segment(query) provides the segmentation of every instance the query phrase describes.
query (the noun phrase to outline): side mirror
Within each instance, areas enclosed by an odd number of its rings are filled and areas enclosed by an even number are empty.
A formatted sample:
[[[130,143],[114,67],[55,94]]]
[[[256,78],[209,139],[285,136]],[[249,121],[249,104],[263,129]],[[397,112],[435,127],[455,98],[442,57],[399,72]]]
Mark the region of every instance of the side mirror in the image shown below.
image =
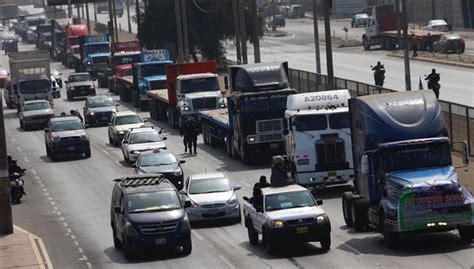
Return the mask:
[[[287,136],[289,134],[289,130],[288,129],[284,129],[283,131],[283,135]]]
[[[162,138],[164,141],[167,140],[167,137],[162,137]]]
[[[226,90],[229,89],[229,81],[227,76],[225,76],[224,79],[225,88]]]
[[[187,195],[186,191],[184,190],[179,190],[179,194],[183,195]]]
[[[136,168],[137,168],[137,163],[135,163],[137,162],[133,163],[132,162],[131,167]],[[122,143],[123,143],[123,142],[122,141]]]
[[[124,139],[123,141],[122,139],[122,144],[127,144],[128,142],[128,141]]]
[[[180,159],[179,164],[183,164],[187,161],[184,160],[181,160]]]
[[[234,191],[240,190],[241,188],[241,186],[239,185],[235,185],[233,188]]]
[[[114,213],[117,214],[123,214],[122,208],[117,206],[118,207],[114,207]]]
[[[243,196],[242,199],[248,202],[249,202],[250,199],[246,196]]]
[[[317,205],[323,205],[323,201],[321,199],[317,199],[316,202]]]
[[[366,175],[369,174],[369,162],[368,157],[367,155],[363,155],[361,159],[361,172]]]
[[[184,208],[190,208],[192,206],[191,201],[187,200],[189,201],[185,201],[184,204]]]
[[[86,130],[87,129],[90,127],[89,124],[85,124],[84,126]]]
[[[47,133],[51,132],[50,131],[49,128],[44,128],[44,132]]]
[[[65,84],[68,84],[68,81],[64,81]]]

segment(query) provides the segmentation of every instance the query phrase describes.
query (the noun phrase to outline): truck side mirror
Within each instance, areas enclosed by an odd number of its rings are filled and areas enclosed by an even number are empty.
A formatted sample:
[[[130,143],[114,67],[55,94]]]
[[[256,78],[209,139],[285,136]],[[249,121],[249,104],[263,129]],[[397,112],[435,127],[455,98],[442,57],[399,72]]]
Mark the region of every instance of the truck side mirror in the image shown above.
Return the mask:
[[[114,207],[114,213],[117,214],[122,214],[123,212],[121,207],[117,206],[118,207]]]
[[[289,130],[288,129],[284,129],[283,131],[283,135],[287,136],[288,134],[289,136]]]
[[[461,144],[461,148],[462,156],[463,166],[457,167],[455,168],[459,168],[466,167],[469,165],[469,150],[468,145],[466,141],[461,141],[463,142],[452,142],[452,144]]]
[[[229,81],[227,76],[225,76],[224,79],[225,88],[226,90],[229,89]]]
[[[369,174],[369,162],[368,157],[367,155],[363,155],[361,159],[361,172],[366,175]]]

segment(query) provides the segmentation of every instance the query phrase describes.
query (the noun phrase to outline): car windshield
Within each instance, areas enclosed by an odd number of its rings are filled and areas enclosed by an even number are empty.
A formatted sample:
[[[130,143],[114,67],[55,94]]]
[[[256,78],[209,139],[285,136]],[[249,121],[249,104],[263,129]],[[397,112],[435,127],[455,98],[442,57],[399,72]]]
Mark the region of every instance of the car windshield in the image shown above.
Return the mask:
[[[163,141],[161,137],[157,131],[149,131],[145,132],[139,132],[131,134],[129,143],[132,144],[148,143],[159,142]]]
[[[140,123],[142,122],[141,118],[137,115],[128,115],[126,116],[122,116],[117,118],[115,124],[116,125],[124,125],[131,124]]]
[[[190,185],[189,194],[202,194],[206,193],[225,192],[232,191],[231,186],[228,179],[226,178],[209,178],[211,179],[206,179],[192,180]]]
[[[72,130],[80,130],[84,128],[82,123],[79,119],[75,120],[65,120],[57,121],[53,122],[51,126],[51,130],[52,132],[56,132]]]
[[[108,98],[102,98],[98,99],[94,99],[90,101],[89,106],[91,108],[103,107],[107,107],[114,106],[112,99]]]
[[[48,102],[37,102],[33,103],[28,103],[24,105],[23,110],[23,111],[27,111],[42,110],[49,109],[51,108]]]
[[[96,53],[108,53],[110,52],[110,48],[108,43],[106,44],[92,44],[84,46],[85,48],[85,53],[86,55]]]
[[[218,81],[216,77],[212,77],[208,78],[199,78],[183,80],[181,82],[181,92],[184,93],[190,93],[208,91],[219,91],[219,86]]]
[[[345,113],[338,113],[329,115],[329,125],[331,129],[339,129],[350,128],[350,124],[349,113],[347,112],[343,112]]]
[[[170,190],[165,191],[147,192],[142,193],[128,194],[127,197],[127,209],[129,213],[136,213],[158,211],[165,211],[177,209],[181,209],[181,203],[176,191]]]
[[[72,83],[74,82],[91,81],[92,79],[90,75],[88,74],[83,74],[79,75],[73,75],[69,77],[68,82]]]
[[[305,191],[298,191],[282,193],[271,194],[265,196],[265,211],[272,211],[286,209],[301,207],[314,206],[315,204],[314,199],[309,191],[303,190]]]
[[[168,152],[165,153],[161,153],[145,154],[140,156],[140,160],[139,165],[141,167],[151,166],[170,165],[178,163],[174,155]]]

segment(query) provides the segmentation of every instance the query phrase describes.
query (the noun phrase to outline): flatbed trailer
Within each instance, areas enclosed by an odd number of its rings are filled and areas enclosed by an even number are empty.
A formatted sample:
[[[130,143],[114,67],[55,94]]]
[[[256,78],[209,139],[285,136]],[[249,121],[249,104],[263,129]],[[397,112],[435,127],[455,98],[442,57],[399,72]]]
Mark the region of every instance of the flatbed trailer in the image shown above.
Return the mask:
[[[132,74],[127,76],[119,77],[114,78],[116,79],[116,83],[115,87],[116,91],[119,95],[121,101],[130,102],[131,100],[131,96],[134,85],[133,82],[133,78]]]
[[[203,139],[205,144],[212,147],[216,147],[225,148],[227,152],[231,157],[232,153],[230,143],[228,147],[227,144],[231,139],[232,132],[232,128],[229,121],[228,110],[226,109],[217,109],[219,110],[199,111],[198,116],[201,122]]]

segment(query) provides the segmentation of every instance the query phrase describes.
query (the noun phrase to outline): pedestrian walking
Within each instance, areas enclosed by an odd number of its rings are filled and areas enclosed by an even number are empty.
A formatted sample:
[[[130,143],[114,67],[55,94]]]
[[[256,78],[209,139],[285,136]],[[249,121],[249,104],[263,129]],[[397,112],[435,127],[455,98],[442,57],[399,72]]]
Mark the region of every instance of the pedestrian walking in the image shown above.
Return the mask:
[[[431,54],[433,51],[433,42],[432,37],[430,33],[427,34],[426,42],[427,48],[426,48]]]
[[[412,38],[412,47],[413,53],[412,57],[417,57],[418,55],[417,56],[418,43],[413,33]]]
[[[191,155],[192,154],[194,149],[194,155],[198,154],[197,153],[197,138],[200,132],[200,126],[196,119],[192,118],[193,119],[189,119],[187,123],[188,123],[186,127],[185,132],[187,136],[187,144]]]
[[[184,151],[186,154],[188,147],[188,133],[187,131],[189,123],[187,117],[185,117],[182,122],[180,129],[180,135],[183,139],[184,149],[185,147]],[[191,153],[191,149],[190,147],[190,151]]]

